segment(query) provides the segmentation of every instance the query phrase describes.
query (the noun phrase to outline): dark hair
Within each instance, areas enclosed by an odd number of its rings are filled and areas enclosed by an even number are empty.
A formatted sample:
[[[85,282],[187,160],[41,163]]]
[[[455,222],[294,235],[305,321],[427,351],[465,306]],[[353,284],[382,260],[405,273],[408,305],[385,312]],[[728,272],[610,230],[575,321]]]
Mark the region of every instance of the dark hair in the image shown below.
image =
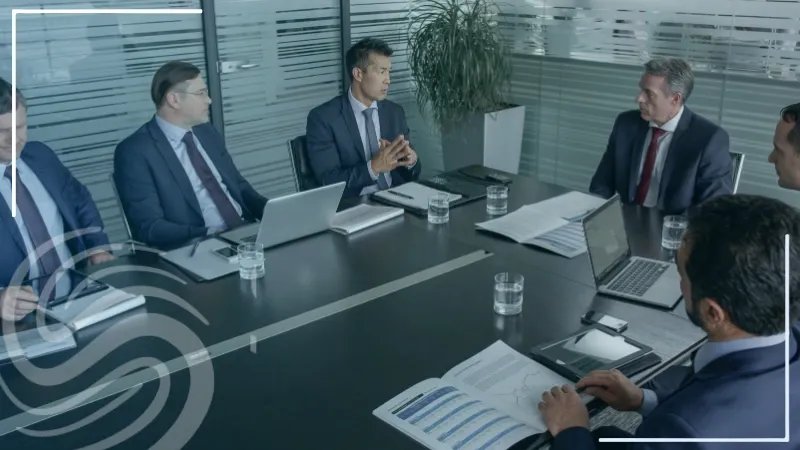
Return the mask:
[[[392,57],[393,51],[390,46],[384,41],[380,39],[368,37],[361,40],[349,48],[346,54],[345,61],[346,65],[351,81],[353,81],[353,69],[357,67],[363,70],[367,69],[369,62],[369,57],[371,53],[376,53],[383,56]]]
[[[165,64],[158,69],[153,78],[151,86],[151,97],[154,103],[157,107],[161,106],[167,93],[178,84],[194,79],[200,75],[200,70],[194,65],[190,63],[177,61],[173,61]]]
[[[667,94],[673,95],[677,93],[681,93],[681,98],[682,104],[686,102],[693,91],[694,79],[693,73],[688,63],[681,59],[675,58],[662,58],[652,60],[646,63],[644,67],[647,74],[664,77],[666,82],[668,91]]]
[[[693,306],[703,298],[713,299],[729,314],[731,322],[740,329],[753,335],[764,336],[777,334],[785,330],[785,296],[784,287],[785,235],[790,235],[790,272],[789,276],[790,324],[797,322],[800,309],[800,211],[778,200],[759,196],[737,194],[712,198],[689,210],[686,238],[690,248],[685,270],[691,284]]]
[[[787,135],[787,139],[799,154],[800,152],[800,103],[796,103],[783,108],[780,113],[782,120],[787,123],[794,123],[794,126]]]
[[[4,79],[0,77],[0,115],[10,113],[12,110],[12,85]],[[27,108],[27,103],[22,93],[17,88],[17,107]]]

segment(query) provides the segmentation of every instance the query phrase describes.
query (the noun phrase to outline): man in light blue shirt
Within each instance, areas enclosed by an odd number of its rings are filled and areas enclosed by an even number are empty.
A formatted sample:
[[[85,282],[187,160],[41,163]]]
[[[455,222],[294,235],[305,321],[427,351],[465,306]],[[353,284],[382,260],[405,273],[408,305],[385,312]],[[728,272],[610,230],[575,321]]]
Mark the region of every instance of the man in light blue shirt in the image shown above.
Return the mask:
[[[543,394],[539,409],[554,439],[553,450],[589,450],[595,448],[595,437],[625,438],[736,439],[780,439],[790,433],[789,445],[775,444],[776,448],[797,448],[800,443],[800,421],[792,419],[787,432],[786,401],[790,411],[800,411],[800,391],[785,388],[786,365],[791,386],[800,383],[799,328],[796,324],[800,311],[800,212],[778,200],[741,194],[716,197],[690,209],[688,227],[676,260],[681,278],[681,288],[690,320],[708,334],[708,341],[694,355],[692,367],[674,367],[660,375],[644,390],[616,370],[592,372],[578,382],[575,387],[621,411],[638,411],[644,416],[635,436],[613,427],[603,427],[590,434],[588,413],[575,389],[569,386],[557,386]],[[681,448],[704,449],[753,448],[753,444],[716,444],[709,442],[678,444],[659,442],[605,445],[601,448],[648,450]],[[790,240],[788,293],[784,291],[784,238],[787,234]],[[790,329],[786,329],[786,295],[789,303]]]
[[[44,277],[48,279],[62,269],[89,264],[100,264],[113,258],[107,250],[108,242],[98,210],[86,188],[71,175],[52,150],[43,143],[27,140],[27,108],[23,94],[17,90],[16,143],[11,140],[11,102],[12,86],[0,78],[0,315],[5,320],[19,320],[37,307],[38,297],[28,285],[30,280]],[[12,192],[13,167],[12,162],[13,154],[12,150],[16,150],[16,214],[12,214],[13,199]],[[48,282],[32,283],[45,292],[55,287],[57,294],[64,294],[57,289],[64,286],[61,282],[45,286]],[[58,280],[69,280],[62,276]]]

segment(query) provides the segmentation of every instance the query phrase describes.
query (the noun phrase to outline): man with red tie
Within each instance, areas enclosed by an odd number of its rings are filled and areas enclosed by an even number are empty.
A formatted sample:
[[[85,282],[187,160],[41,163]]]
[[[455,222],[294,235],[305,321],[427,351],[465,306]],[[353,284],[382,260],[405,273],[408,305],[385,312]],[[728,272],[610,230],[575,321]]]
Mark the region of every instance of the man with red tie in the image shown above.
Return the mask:
[[[151,97],[157,109],[154,118],[136,131],[117,146],[114,158],[114,180],[134,239],[164,250],[178,247],[193,239],[236,227],[248,221],[261,218],[267,199],[259,194],[240,174],[225,146],[223,138],[209,122],[208,110],[211,100],[198,68],[187,62],[170,62],[161,67],[154,76],[151,87]]]
[[[693,74],[688,64],[680,59],[655,59],[647,63],[639,84],[640,92],[637,98],[639,109],[625,112],[618,116],[611,133],[606,150],[591,181],[590,192],[608,198],[618,192],[623,202],[656,208],[670,214],[681,214],[691,206],[712,197],[733,193],[733,162],[729,152],[729,136],[725,130],[693,112],[684,105],[693,90]]]

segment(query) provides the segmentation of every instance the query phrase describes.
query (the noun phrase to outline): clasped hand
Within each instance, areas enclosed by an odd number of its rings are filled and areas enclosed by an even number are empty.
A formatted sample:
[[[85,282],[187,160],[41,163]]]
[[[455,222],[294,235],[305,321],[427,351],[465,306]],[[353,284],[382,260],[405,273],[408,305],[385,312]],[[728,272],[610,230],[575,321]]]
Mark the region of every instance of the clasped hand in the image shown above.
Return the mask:
[[[388,173],[398,167],[410,166],[416,163],[417,159],[416,153],[410,148],[409,141],[405,140],[404,136],[400,135],[395,140],[391,142],[381,139],[379,150],[373,157],[371,161],[371,167],[374,173]]]

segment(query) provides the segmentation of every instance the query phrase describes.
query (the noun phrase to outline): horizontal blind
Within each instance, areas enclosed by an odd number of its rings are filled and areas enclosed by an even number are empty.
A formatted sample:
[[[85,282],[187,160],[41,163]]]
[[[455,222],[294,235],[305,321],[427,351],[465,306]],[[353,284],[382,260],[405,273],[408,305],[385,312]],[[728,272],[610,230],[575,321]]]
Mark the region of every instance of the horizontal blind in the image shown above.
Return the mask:
[[[408,125],[411,131],[414,150],[419,154],[424,174],[438,173],[443,170],[443,157],[440,137],[431,123],[428,116],[424,115],[415,98],[414,84],[408,61],[407,43],[408,39],[408,16],[413,0],[398,0],[378,1],[351,0],[351,32],[352,44],[366,37],[373,37],[385,40],[393,49],[391,78],[388,99],[399,104],[404,108]]]
[[[339,0],[297,0],[289,2],[250,0],[216,0],[215,4],[220,64],[239,68],[221,76],[226,145],[240,171],[259,192],[271,198],[296,190],[288,149],[288,141],[305,133],[307,115],[311,109],[337,95],[341,85],[341,28]]]
[[[76,178],[87,187],[99,209],[112,243],[126,239],[119,209],[109,179],[113,169],[113,155],[116,145],[153,116],[154,108],[149,94],[152,77],[159,66],[171,59],[184,60],[205,68],[203,45],[202,22],[200,15],[130,15],[82,14],[78,15],[17,15],[17,83],[28,101],[28,140],[41,141],[51,147]],[[37,9],[136,8],[199,8],[199,0],[166,1],[159,0],[94,1],[90,4],[64,1],[1,0],[0,6],[0,76],[11,81],[11,7]]]
[[[695,73],[695,89],[687,103],[689,108],[725,128],[731,136],[731,150],[747,154],[738,192],[768,195],[800,205],[797,197],[779,188],[772,167],[765,161],[771,149],[772,135],[781,107],[800,100],[795,82],[798,75],[797,33],[800,28],[800,2],[732,0],[658,2],[647,0],[514,0],[509,3],[501,3],[500,26],[514,52],[514,79],[511,90],[514,101],[527,105],[530,112],[527,122],[521,170],[569,187],[586,190],[604,149],[616,115],[634,107],[643,63],[654,57],[681,57],[691,64]]]

